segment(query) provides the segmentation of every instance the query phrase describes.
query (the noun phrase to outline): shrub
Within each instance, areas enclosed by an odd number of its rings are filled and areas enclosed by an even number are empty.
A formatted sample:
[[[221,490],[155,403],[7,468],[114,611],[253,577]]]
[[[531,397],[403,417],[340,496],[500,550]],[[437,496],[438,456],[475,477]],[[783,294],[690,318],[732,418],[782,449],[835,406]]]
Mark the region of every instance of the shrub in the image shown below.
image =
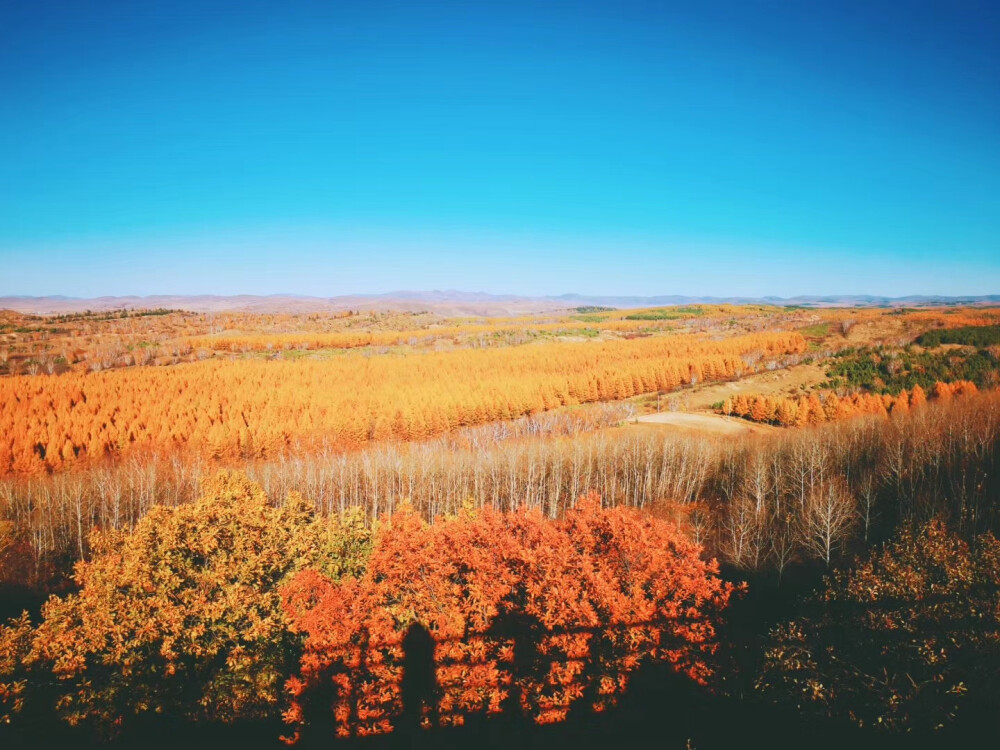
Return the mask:
[[[828,580],[826,590],[811,601],[806,614],[774,630],[756,688],[772,700],[797,704],[801,710],[850,720],[858,724],[898,730],[937,729],[952,721],[970,700],[994,708],[1000,701],[1000,544],[991,534],[980,537],[973,549],[937,521],[916,532],[905,531],[854,571],[838,573]]]

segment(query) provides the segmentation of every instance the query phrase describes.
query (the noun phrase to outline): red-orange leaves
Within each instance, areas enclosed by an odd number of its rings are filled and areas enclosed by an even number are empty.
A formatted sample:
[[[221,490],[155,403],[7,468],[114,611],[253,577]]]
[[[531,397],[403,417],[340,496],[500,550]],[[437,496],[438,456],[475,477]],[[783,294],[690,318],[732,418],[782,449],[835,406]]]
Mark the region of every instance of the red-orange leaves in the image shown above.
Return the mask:
[[[626,509],[602,509],[598,497],[590,496],[562,520],[548,520],[538,510],[504,514],[486,509],[427,525],[409,509],[396,514],[380,530],[364,577],[337,585],[311,570],[296,575],[282,591],[291,626],[307,636],[300,674],[288,684],[294,703],[285,718],[300,730],[316,721],[307,715],[314,694],[337,688],[332,704],[337,735],[383,733],[398,725],[404,709],[401,687],[406,666],[414,660],[403,642],[408,629],[426,630],[433,640],[434,692],[423,707],[423,723],[461,724],[468,714],[520,710],[539,723],[562,720],[576,701],[600,711],[626,687],[628,675],[645,659],[665,660],[701,682],[712,673],[706,659],[714,650],[715,624],[733,589],[718,578],[715,564],[701,561],[699,547],[685,540],[672,524]]]

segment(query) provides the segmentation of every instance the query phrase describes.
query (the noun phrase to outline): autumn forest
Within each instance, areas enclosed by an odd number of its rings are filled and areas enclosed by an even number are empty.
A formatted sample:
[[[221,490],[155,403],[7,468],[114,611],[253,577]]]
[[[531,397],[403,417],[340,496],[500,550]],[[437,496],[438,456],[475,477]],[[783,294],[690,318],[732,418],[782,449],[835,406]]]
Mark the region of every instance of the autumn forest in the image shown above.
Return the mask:
[[[397,741],[533,743],[640,741],[656,711],[685,706],[672,726],[656,729],[670,742],[722,747],[733,738],[709,716],[726,716],[761,734],[770,720],[784,722],[778,740],[887,743],[983,731],[1000,696],[1000,447],[1000,310],[985,307],[861,308],[698,305],[638,310],[586,308],[505,318],[447,318],[433,312],[215,313],[151,310],[53,315],[0,314],[0,582],[5,625],[0,632],[0,731],[15,742],[145,743],[161,730],[269,745]]]

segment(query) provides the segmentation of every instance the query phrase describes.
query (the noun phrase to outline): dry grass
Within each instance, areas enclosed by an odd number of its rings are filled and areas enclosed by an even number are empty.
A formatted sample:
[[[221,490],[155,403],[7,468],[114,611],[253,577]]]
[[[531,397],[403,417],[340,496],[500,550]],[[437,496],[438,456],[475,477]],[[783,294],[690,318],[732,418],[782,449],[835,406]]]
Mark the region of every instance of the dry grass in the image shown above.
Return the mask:
[[[708,411],[715,404],[738,394],[776,396],[789,396],[801,393],[826,380],[825,368],[818,364],[801,365],[748,375],[736,381],[706,383],[676,391],[660,398],[661,412],[668,412],[672,402],[679,411],[688,412]],[[645,394],[637,399],[641,410],[655,413],[656,405],[655,394]]]
[[[698,412],[661,412],[637,417],[636,426],[648,425],[658,428],[670,428],[686,434],[731,436],[770,432],[779,429],[769,425],[757,424],[742,420],[712,413]]]

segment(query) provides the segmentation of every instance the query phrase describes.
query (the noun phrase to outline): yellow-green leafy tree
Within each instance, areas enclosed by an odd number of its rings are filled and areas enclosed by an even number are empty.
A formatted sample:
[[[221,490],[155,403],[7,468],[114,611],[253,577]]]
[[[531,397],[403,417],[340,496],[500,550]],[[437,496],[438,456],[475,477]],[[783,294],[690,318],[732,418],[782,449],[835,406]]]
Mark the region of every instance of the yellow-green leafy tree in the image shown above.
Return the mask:
[[[298,660],[298,638],[290,633],[278,590],[298,569],[317,567],[333,578],[360,573],[370,548],[370,534],[356,515],[328,522],[319,518],[300,496],[292,494],[280,505],[271,505],[260,486],[237,473],[221,472],[203,484],[202,498],[192,505],[154,508],[132,531],[94,533],[92,560],[78,564],[75,575],[79,592],[45,603],[40,625],[32,631],[25,617],[0,632],[0,699],[8,716],[34,699],[24,686],[49,685],[55,696],[43,689],[31,714],[56,713],[72,725],[91,725],[103,734],[111,733],[134,717],[152,714],[221,721],[276,715],[284,683]]]

